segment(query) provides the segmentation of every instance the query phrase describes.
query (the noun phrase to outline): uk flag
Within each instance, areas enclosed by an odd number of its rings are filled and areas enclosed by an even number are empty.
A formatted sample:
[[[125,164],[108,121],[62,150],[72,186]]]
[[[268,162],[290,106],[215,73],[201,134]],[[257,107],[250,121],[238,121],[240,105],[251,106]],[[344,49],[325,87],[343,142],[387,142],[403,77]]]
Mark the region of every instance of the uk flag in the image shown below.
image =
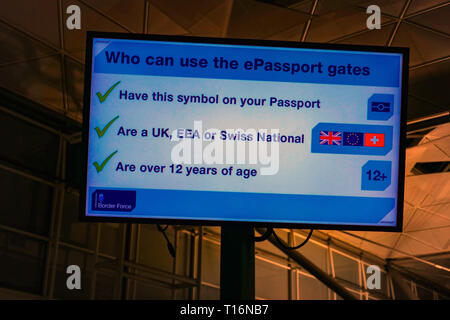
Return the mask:
[[[338,131],[320,131],[320,144],[323,145],[341,145],[342,141],[342,132]]]

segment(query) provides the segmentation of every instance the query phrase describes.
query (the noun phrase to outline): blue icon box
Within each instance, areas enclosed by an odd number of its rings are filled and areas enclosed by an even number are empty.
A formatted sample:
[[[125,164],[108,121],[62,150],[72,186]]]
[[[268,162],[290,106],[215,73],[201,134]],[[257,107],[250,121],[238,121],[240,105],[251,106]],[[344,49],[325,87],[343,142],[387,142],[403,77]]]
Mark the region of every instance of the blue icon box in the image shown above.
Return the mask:
[[[367,116],[367,120],[379,120],[384,121],[388,120],[392,117],[393,113],[394,103],[394,95],[390,94],[374,94],[368,99]]]
[[[391,169],[392,165],[391,161],[386,161],[370,160],[362,167],[361,190],[378,191],[384,191],[390,186],[391,182]]]

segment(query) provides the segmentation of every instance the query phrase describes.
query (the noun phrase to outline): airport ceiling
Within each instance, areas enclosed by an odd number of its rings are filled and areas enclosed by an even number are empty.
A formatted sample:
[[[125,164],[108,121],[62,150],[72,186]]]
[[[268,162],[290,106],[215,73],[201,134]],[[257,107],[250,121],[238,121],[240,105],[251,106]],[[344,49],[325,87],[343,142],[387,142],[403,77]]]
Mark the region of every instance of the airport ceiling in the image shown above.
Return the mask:
[[[418,119],[449,112],[450,28],[450,2],[439,0],[372,0],[368,1],[334,0],[197,0],[193,1],[179,0],[15,0],[0,2],[0,87],[29,99],[76,121],[81,121],[83,87],[85,30],[241,38],[399,46],[409,47],[411,51],[408,104],[408,120],[411,124]],[[437,127],[409,134],[410,147],[407,151],[404,233],[344,232],[331,231],[322,233],[346,242],[361,250],[371,252],[384,259],[401,259],[398,263],[412,263],[420,274],[435,277],[435,281],[450,287],[449,237],[450,233],[450,123],[444,123]],[[82,30],[69,30],[65,27],[66,7],[76,3],[81,9]],[[372,4],[380,6],[382,14],[381,30],[367,30],[366,25],[366,7]]]

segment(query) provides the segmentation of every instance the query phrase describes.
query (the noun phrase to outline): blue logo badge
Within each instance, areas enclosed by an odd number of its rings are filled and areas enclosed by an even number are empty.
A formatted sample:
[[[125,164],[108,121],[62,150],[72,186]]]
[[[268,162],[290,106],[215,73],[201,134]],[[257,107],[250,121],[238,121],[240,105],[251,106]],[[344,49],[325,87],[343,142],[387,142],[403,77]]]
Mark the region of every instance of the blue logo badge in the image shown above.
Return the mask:
[[[111,211],[126,212],[130,212],[135,209],[136,205],[136,191],[122,190],[99,190],[99,189],[92,192],[91,209],[97,211]]]

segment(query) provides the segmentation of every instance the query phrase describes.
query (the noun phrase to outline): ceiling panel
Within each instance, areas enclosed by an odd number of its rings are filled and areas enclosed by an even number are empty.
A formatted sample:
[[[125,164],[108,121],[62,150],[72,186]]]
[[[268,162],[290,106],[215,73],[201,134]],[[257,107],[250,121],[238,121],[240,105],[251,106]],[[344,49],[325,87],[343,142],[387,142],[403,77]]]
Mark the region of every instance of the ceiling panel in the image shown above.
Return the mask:
[[[426,135],[423,139],[421,143],[425,143],[429,141],[438,139],[443,138],[450,134],[450,123],[446,123],[437,127],[428,133]]]
[[[360,31],[366,31],[366,24],[367,16],[365,9],[349,4],[348,1],[319,1],[316,12],[317,15],[312,20],[311,26],[306,39],[312,42],[326,42]],[[393,20],[385,16],[381,16],[381,23],[385,23]]]
[[[410,176],[406,178],[405,187],[405,199],[408,204],[409,205],[414,206],[418,206],[422,205],[425,200],[428,196],[428,193],[424,191],[423,187],[420,182],[421,182],[420,177],[422,176]]]
[[[100,14],[96,11],[85,5],[79,1],[63,0],[63,6],[66,7],[69,5],[74,4],[79,5],[82,13],[82,28],[79,30],[70,30],[64,27],[64,49],[72,55],[77,60],[84,63],[85,55],[86,30],[95,31],[124,32],[128,31],[106,17]]]
[[[299,1],[296,3],[290,5],[289,8],[290,9],[298,11],[302,13],[310,14],[312,7],[314,3],[314,0],[307,0],[305,1]]]
[[[202,18],[193,25],[189,27],[189,29],[190,33],[197,36],[214,37],[221,37],[223,34],[225,30],[223,30],[223,26],[216,24],[213,19],[211,19],[207,16],[205,16]]]
[[[450,59],[437,63],[418,68],[410,71],[409,84],[409,92],[413,95],[430,102],[433,105],[441,107],[442,111],[449,110],[450,104],[450,96],[448,93],[450,70]],[[428,114],[433,114],[434,110],[433,110]]]
[[[427,10],[431,8],[443,5],[448,4],[448,0],[412,0],[410,4],[406,13],[409,15],[416,13],[423,10]]]
[[[367,241],[364,241],[360,247],[361,250],[363,250],[383,259],[388,256],[391,251],[392,250]]]
[[[445,173],[440,173],[417,176],[417,178],[420,178],[421,187],[427,192],[429,196],[423,201],[422,206],[428,206],[437,203],[441,203],[445,202],[450,201],[450,171]]]
[[[132,32],[143,33],[143,24],[145,13],[145,0],[84,0],[85,3],[88,4],[99,11],[130,30],[128,31]]]
[[[418,98],[412,95],[408,95],[407,106],[407,120],[413,120],[424,117],[431,114],[436,114],[446,110],[446,108],[435,105],[423,99]]]
[[[267,38],[269,40],[293,41],[299,41],[300,37],[301,38],[304,27],[304,26],[300,24],[300,25],[289,28],[276,34],[272,35]]]
[[[424,279],[429,279],[435,283],[445,287],[450,288],[450,276],[449,272],[445,270],[439,269],[430,264],[422,263],[412,259],[392,261],[393,264],[409,271],[413,273],[418,275]],[[450,269],[450,257],[448,253],[424,257],[422,258],[433,263]]]
[[[422,64],[426,62],[450,55],[450,43],[449,38],[420,28],[414,25],[403,23],[400,26],[391,46],[410,47],[410,65],[412,66]]]
[[[367,232],[364,237],[374,242],[379,243],[389,248],[395,247],[394,246],[398,238],[398,233],[384,232]],[[368,243],[370,242],[364,241],[363,245]]]
[[[66,84],[68,109],[67,111],[69,115],[73,118],[77,118],[77,120],[82,120],[81,116],[83,108],[84,66],[78,62],[70,58],[66,57],[65,62],[65,74],[67,79]]]
[[[415,16],[411,18],[407,19],[408,20],[444,33],[449,34],[450,32],[450,25],[449,21],[450,13],[450,5],[444,7],[437,10],[433,10],[420,15]]]
[[[399,0],[395,1],[389,0],[371,0],[367,1],[367,0],[360,3],[359,2],[359,6],[365,9],[366,8],[370,5],[378,5],[380,8],[382,14],[385,14],[397,17],[401,14],[402,10],[405,6],[406,0]]]
[[[450,215],[445,216],[442,214],[446,214],[446,212],[442,212],[438,215],[431,213],[435,210],[428,210],[426,211],[421,209],[417,209],[414,214],[407,226],[405,228],[405,232],[413,234],[412,233],[420,231],[443,232],[445,227],[450,226]],[[438,213],[440,211],[435,211]]]
[[[422,241],[418,241],[402,234],[399,239],[398,243],[394,246],[396,250],[393,250],[387,258],[391,259],[408,257],[409,256],[424,255],[436,252],[439,250],[434,249],[431,245],[427,244]]]
[[[442,226],[442,228],[433,230],[435,232],[429,232],[429,230],[426,230],[408,233],[408,236],[415,241],[419,241],[429,246],[431,254],[435,254],[441,252],[445,252],[449,250],[449,239],[448,235],[450,234],[450,226]]]
[[[237,38],[264,39],[268,38],[295,27],[300,27],[304,25],[310,16],[297,11],[271,5],[254,1],[244,0],[234,2],[230,18],[228,29],[227,36],[231,38]]]
[[[200,19],[191,26],[189,28],[190,33],[197,36],[222,37],[226,35],[231,9],[232,9],[233,1],[229,0],[227,1],[223,1],[213,9],[208,12]]]
[[[394,23],[384,26],[378,30],[373,30],[367,31],[351,37],[336,41],[336,43],[340,43],[360,45],[372,45],[383,46],[387,43],[390,36],[394,27]]]
[[[155,34],[178,35],[188,35],[189,31],[184,28],[171,18],[165,14],[157,7],[151,4],[149,10],[148,33]]]
[[[51,44],[56,47],[59,47],[60,43],[59,38],[59,31],[58,10],[57,1],[41,0],[14,0],[12,1],[0,1],[0,19],[3,19],[11,23],[21,29]]]
[[[64,107],[61,80],[61,72],[60,55],[35,60],[27,61],[1,67],[0,86],[26,97],[49,108],[59,111],[64,111]]]
[[[158,8],[159,10],[185,29],[188,29],[201,19],[207,14],[214,9],[219,6],[224,2],[229,2],[226,0],[198,0],[194,2],[179,0],[165,1],[167,0],[151,0],[151,5]]]
[[[414,166],[418,162],[429,162],[450,161],[449,157],[444,151],[450,149],[444,146],[450,143],[450,136],[434,142],[430,142],[425,144],[420,144],[416,146],[407,149],[406,158],[407,166]]]
[[[17,30],[12,28],[5,24],[0,22],[0,43],[2,44],[0,47],[0,67],[4,65],[34,59],[51,55],[56,55],[57,51],[27,36],[23,33]],[[6,76],[6,74],[1,74],[0,76]]]

